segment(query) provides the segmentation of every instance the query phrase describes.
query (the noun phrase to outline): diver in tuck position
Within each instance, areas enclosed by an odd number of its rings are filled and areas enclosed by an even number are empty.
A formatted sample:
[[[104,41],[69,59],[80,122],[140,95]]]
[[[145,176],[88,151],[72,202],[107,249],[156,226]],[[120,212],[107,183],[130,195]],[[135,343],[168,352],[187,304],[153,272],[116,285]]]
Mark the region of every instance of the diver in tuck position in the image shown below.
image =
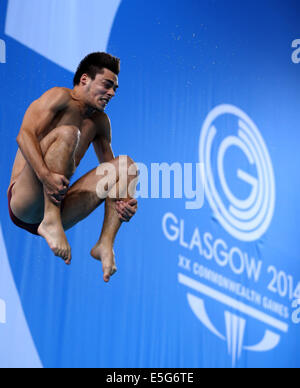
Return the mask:
[[[104,112],[106,106],[115,94],[118,87],[118,76],[120,69],[120,60],[106,53],[92,53],[81,61],[74,78],[74,89],[70,89],[58,87],[51,89],[31,104],[26,113],[17,140],[19,147],[16,157],[8,190],[9,210],[12,221],[18,226],[33,234],[43,237],[55,255],[62,258],[67,264],[71,264],[71,249],[66,237],[65,232],[92,213],[95,209],[105,201],[105,218],[100,238],[91,251],[91,255],[102,262],[105,283],[116,271],[115,257],[113,248],[114,240],[122,222],[128,222],[137,211],[137,202],[128,188],[132,184],[136,189],[137,179],[137,169],[132,159],[126,156],[115,158],[111,146],[111,131],[110,120]],[[92,142],[101,166],[93,169],[82,177],[69,188],[69,181]],[[104,168],[101,172],[101,167],[109,164],[116,174],[106,174],[110,169]]]

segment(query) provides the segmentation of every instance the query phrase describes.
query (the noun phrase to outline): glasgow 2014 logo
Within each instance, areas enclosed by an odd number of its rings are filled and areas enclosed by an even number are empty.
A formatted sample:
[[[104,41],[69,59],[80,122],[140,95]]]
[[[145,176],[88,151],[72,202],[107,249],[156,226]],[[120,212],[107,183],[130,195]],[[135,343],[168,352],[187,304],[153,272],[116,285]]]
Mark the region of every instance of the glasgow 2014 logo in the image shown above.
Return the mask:
[[[213,109],[209,114],[204,123],[201,134],[199,148],[200,163],[205,166],[206,186],[206,196],[212,209],[221,225],[234,237],[242,241],[254,241],[260,238],[267,230],[273,217],[275,204],[275,182],[273,168],[266,145],[255,123],[240,109],[232,105],[220,105]],[[237,177],[252,188],[250,194],[246,199],[237,198],[231,189],[227,181],[224,166],[224,160],[228,150],[233,147],[238,147],[244,154],[251,165],[256,167],[257,176],[253,176],[241,169],[237,169]],[[219,180],[219,191],[216,185],[215,175],[212,168],[212,150],[218,130],[216,120],[223,116],[234,116],[237,122],[236,133],[225,137],[221,143],[217,153],[216,168]]]
[[[205,186],[205,194],[211,208],[220,224],[231,236],[243,242],[252,242],[260,239],[270,226],[274,214],[275,204],[275,178],[270,156],[260,132],[255,124],[245,112],[235,106],[223,104],[216,107],[208,115],[204,122],[200,136],[199,149],[200,163],[204,166]],[[210,332],[223,341],[227,342],[228,352],[232,359],[232,367],[240,359],[243,351],[258,352],[258,353],[271,351],[279,345],[282,334],[288,332],[289,326],[284,320],[288,317],[287,308],[283,307],[283,312],[279,319],[274,317],[269,308],[271,301],[255,289],[261,275],[262,263],[250,258],[252,269],[256,268],[254,277],[247,269],[248,281],[247,285],[235,281],[222,274],[208,268],[200,262],[179,255],[179,265],[178,282],[188,288],[187,298],[189,306],[195,315]],[[201,256],[210,261],[213,257],[221,268],[225,267],[218,253],[218,245],[228,249],[228,244],[221,239],[215,241],[211,233],[202,231],[203,241],[201,241],[200,231],[196,229],[189,250],[197,243]],[[224,314],[226,333],[224,334],[217,328],[209,316],[206,303],[216,303],[224,308]],[[261,340],[249,344],[245,335],[247,326],[256,323],[261,325]],[[174,215],[166,214],[163,220],[163,229],[168,239],[173,241],[173,236],[169,236],[168,223],[175,223],[169,231],[173,233],[177,225],[182,225]],[[241,259],[243,255],[239,248],[234,247],[227,256],[223,251],[222,256],[233,263],[237,258]],[[234,274],[246,275],[244,265],[238,271],[232,266]],[[207,246],[208,252],[203,250],[202,242]],[[255,288],[251,288],[249,281],[254,281]],[[245,252],[246,263],[250,257]]]

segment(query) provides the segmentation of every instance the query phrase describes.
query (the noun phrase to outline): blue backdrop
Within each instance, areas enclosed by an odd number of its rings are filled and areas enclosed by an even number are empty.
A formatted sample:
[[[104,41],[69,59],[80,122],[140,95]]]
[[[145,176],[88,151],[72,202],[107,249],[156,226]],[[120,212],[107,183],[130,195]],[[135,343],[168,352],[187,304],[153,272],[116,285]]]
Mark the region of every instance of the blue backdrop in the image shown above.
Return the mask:
[[[300,6],[297,0],[266,0],[262,1],[214,0],[143,1],[135,0],[43,0],[0,0],[1,55],[0,68],[1,91],[0,122],[1,145],[0,314],[0,366],[97,367],[299,367],[300,334],[295,300],[300,299],[300,258],[298,223],[300,208],[298,197],[300,156],[299,152],[300,54],[299,28]],[[120,91],[107,111],[111,119],[113,131],[113,148],[116,155],[127,154],[151,168],[151,163],[204,163],[206,194],[203,209],[186,210],[186,199],[140,199],[138,215],[121,229],[116,242],[116,253],[119,270],[109,285],[103,284],[100,264],[89,258],[89,251],[98,239],[103,217],[101,208],[67,234],[74,253],[70,269],[54,257],[43,240],[27,234],[13,225],[8,216],[6,194],[17,146],[15,141],[26,109],[31,102],[52,86],[72,87],[73,72],[80,59],[89,52],[105,50],[121,58]],[[74,180],[98,164],[91,149],[76,174]]]

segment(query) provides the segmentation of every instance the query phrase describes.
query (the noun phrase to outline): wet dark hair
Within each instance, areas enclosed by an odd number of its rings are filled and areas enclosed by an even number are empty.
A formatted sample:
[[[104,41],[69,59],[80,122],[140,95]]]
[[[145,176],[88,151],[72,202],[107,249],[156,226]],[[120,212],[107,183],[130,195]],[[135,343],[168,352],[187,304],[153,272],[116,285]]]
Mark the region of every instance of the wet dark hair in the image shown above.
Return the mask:
[[[83,59],[79,65],[75,74],[73,82],[74,86],[80,84],[80,79],[83,74],[87,74],[91,79],[95,79],[96,75],[102,72],[105,67],[117,75],[119,74],[120,70],[120,59],[109,54],[104,52],[95,52],[97,53],[92,53],[88,55]]]

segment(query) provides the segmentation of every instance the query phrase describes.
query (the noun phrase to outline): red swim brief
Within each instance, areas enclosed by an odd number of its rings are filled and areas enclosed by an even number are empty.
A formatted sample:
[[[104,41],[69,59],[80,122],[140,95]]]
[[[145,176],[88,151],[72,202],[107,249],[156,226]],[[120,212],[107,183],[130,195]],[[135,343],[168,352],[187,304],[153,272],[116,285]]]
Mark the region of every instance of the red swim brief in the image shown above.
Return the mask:
[[[40,224],[29,224],[22,221],[17,218],[13,213],[10,206],[12,195],[12,191],[14,184],[10,187],[8,194],[8,206],[10,217],[13,223],[17,226],[29,232],[34,235],[39,235],[37,231]]]

